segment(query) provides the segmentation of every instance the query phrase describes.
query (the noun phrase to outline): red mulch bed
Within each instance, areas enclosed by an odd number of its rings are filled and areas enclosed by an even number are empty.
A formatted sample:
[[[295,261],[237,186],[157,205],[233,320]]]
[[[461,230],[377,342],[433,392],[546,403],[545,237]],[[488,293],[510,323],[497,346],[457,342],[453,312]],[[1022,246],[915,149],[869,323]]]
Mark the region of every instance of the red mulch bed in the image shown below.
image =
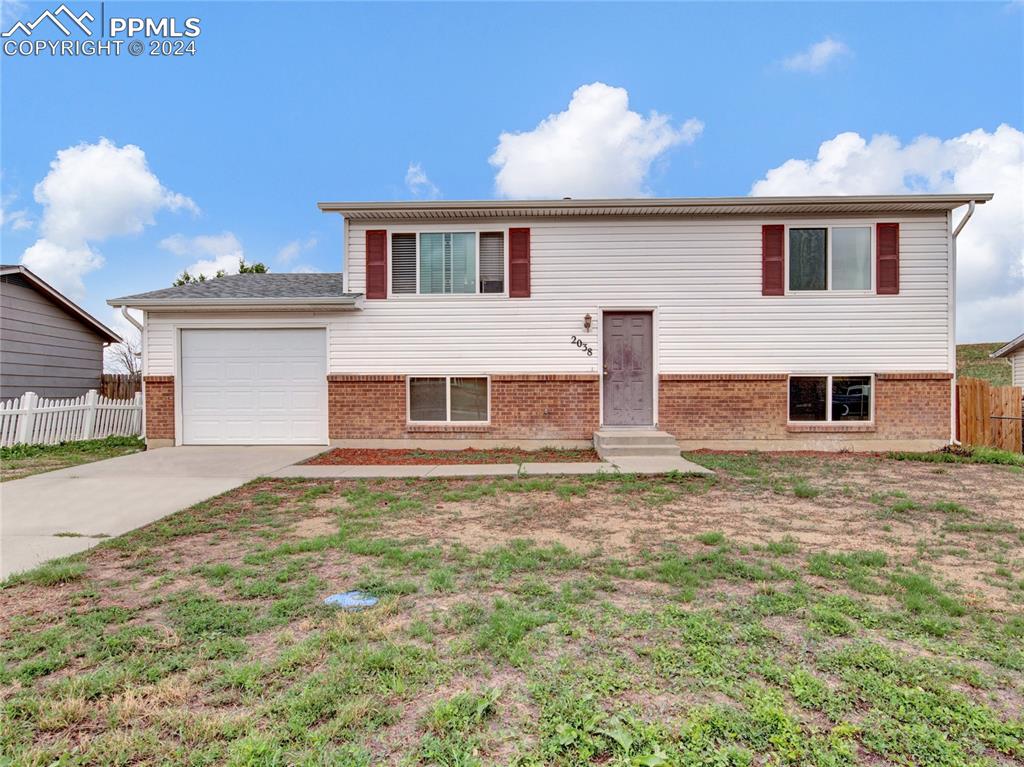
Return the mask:
[[[517,464],[535,462],[599,462],[600,458],[593,449],[555,449],[523,450],[510,448],[490,449],[440,450],[412,449],[374,449],[340,448],[325,452],[304,462],[313,465],[394,465]]]

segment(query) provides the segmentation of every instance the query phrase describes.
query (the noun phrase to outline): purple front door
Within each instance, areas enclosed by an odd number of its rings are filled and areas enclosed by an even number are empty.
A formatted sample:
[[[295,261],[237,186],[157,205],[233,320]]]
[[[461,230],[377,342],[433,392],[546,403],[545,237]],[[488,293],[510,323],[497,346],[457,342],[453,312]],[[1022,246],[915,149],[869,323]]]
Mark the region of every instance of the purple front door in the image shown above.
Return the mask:
[[[609,426],[652,426],[654,422],[653,415],[653,385],[652,314],[648,312],[605,312],[603,323],[603,362],[604,366],[603,393],[603,423]]]

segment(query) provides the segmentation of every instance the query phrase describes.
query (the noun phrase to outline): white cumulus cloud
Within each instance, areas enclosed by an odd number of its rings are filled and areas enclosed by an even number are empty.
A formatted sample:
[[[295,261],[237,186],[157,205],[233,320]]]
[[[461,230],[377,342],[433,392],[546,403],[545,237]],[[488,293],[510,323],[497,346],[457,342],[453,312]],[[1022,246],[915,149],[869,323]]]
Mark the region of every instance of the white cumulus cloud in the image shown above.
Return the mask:
[[[783,67],[791,71],[816,73],[824,70],[828,65],[850,53],[849,47],[844,43],[831,37],[826,38],[811,45],[805,50],[785,58],[782,63]]]
[[[31,228],[33,223],[28,210],[23,208],[15,208],[14,205],[17,199],[17,195],[11,194],[3,197],[0,201],[0,228],[7,227],[15,231],[19,231]]]
[[[81,300],[85,293],[82,276],[101,267],[104,262],[103,257],[84,243],[76,247],[67,247],[44,238],[39,240],[25,250],[22,256],[22,263],[55,287],[75,300]]]
[[[277,254],[277,260],[281,263],[286,265],[294,262],[303,252],[313,249],[317,244],[317,238],[311,237],[304,240],[294,240],[289,242],[280,249]]]
[[[103,265],[103,257],[94,249],[94,245],[115,236],[139,233],[154,222],[155,213],[163,209],[199,211],[194,202],[186,196],[168,190],[149,168],[144,151],[136,145],[119,146],[102,137],[98,143],[84,143],[58,151],[47,175],[34,188],[34,198],[44,208],[39,230],[42,238],[23,252],[22,263],[74,297],[81,298],[84,293],[83,275]]]
[[[405,180],[407,188],[413,197],[417,198],[434,200],[441,196],[441,191],[430,179],[422,167],[421,163],[414,163],[410,162],[407,169]]]
[[[532,130],[519,133],[503,132],[489,161],[497,170],[495,181],[497,194],[504,197],[534,198],[638,196],[647,194],[646,181],[652,164],[673,146],[693,143],[703,130],[703,122],[692,117],[677,128],[668,116],[652,111],[646,117],[629,109],[629,97],[626,89],[597,82],[578,87],[565,111],[549,115]]]
[[[207,277],[214,277],[219,270],[229,274],[238,273],[240,261],[244,259],[244,248],[234,233],[227,231],[217,234],[188,237],[177,233],[160,241],[160,247],[177,256],[197,259],[185,269],[193,276],[203,275]]]
[[[958,239],[958,298],[957,329],[960,342],[1009,340],[1024,330],[1024,132],[1005,124],[990,133],[982,128],[946,140],[924,135],[905,145],[891,135],[877,135],[868,140],[853,132],[842,133],[820,145],[816,160],[792,159],[769,171],[750,189],[753,195],[866,194],[901,193],[995,193],[993,201],[980,206]]]

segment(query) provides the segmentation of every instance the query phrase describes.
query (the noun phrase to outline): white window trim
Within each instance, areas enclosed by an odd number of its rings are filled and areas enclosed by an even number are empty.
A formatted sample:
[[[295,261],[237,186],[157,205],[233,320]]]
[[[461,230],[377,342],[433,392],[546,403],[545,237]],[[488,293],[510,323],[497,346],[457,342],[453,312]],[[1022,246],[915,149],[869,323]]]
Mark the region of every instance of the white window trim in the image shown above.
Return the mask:
[[[418,373],[406,375],[406,419],[407,425],[416,426],[484,426],[490,424],[491,393],[491,376],[486,374],[447,374]],[[451,416],[451,382],[452,378],[485,378],[487,403],[486,407],[487,417],[485,421],[452,421]],[[411,416],[411,381],[415,378],[445,378],[446,420],[441,421],[431,421],[413,420]]]
[[[496,299],[509,298],[509,225],[475,228],[453,228],[449,225],[422,227],[387,227],[387,253],[388,273],[387,298],[402,300],[445,300],[475,298]],[[475,250],[476,264],[475,293],[422,293],[420,289],[420,235],[424,233],[468,233],[475,234]],[[501,233],[503,237],[503,276],[504,290],[499,293],[482,293],[480,289],[480,237],[481,233]],[[393,272],[392,251],[392,237],[396,234],[405,234],[414,235],[415,247],[415,269],[416,293],[394,293],[392,289]]]
[[[786,405],[787,425],[793,426],[833,424],[842,426],[849,425],[874,425],[875,419],[876,385],[876,375],[860,372],[826,374],[812,373],[793,373],[787,375],[787,400]],[[865,420],[836,421],[832,420],[832,382],[834,377],[869,377],[871,390],[869,419]],[[790,417],[790,395],[791,389],[790,384],[791,378],[822,378],[826,378],[826,420],[820,421],[798,420],[794,421]]]
[[[818,296],[832,294],[847,296],[874,295],[876,291],[876,221],[852,221],[828,222],[814,221],[785,223],[784,236],[785,267],[784,282],[784,295],[799,295]],[[832,249],[833,241],[832,230],[841,228],[869,228],[869,250],[870,282],[868,289],[832,289]],[[826,288],[822,290],[791,290],[790,285],[790,229],[826,229]]]

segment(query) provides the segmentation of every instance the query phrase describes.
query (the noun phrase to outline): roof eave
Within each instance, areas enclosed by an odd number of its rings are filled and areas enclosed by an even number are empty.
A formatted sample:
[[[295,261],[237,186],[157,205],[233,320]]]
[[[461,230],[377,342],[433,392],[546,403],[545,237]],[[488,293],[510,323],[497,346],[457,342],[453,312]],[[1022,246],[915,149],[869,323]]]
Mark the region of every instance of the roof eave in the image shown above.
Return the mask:
[[[198,299],[194,298],[152,299],[126,297],[110,299],[105,303],[113,307],[127,307],[145,310],[160,309],[171,309],[181,311],[216,310],[270,309],[317,310],[361,310],[363,306],[363,296],[285,298],[216,298]]]
[[[973,202],[982,204],[992,199],[991,193],[972,194],[924,195],[864,195],[842,196],[672,198],[653,198],[529,200],[405,201],[351,202],[320,202],[317,207],[323,212],[335,212],[351,218],[382,218],[392,214],[408,217],[418,214],[433,217],[469,217],[501,214],[506,211],[512,214],[597,215],[629,215],[633,212],[645,215],[697,215],[762,214],[766,208],[772,211],[771,215],[811,212],[816,208],[826,209],[846,206],[853,210],[876,209],[880,211],[890,209],[949,210]]]
[[[1024,333],[1015,338],[1000,348],[990,354],[990,358],[998,358],[1007,356],[1024,347]]]
[[[71,314],[79,318],[82,323],[90,327],[108,343],[123,343],[123,338],[54,288],[28,268],[20,265],[4,266],[0,271],[0,276],[15,274],[21,274],[55,302]]]

